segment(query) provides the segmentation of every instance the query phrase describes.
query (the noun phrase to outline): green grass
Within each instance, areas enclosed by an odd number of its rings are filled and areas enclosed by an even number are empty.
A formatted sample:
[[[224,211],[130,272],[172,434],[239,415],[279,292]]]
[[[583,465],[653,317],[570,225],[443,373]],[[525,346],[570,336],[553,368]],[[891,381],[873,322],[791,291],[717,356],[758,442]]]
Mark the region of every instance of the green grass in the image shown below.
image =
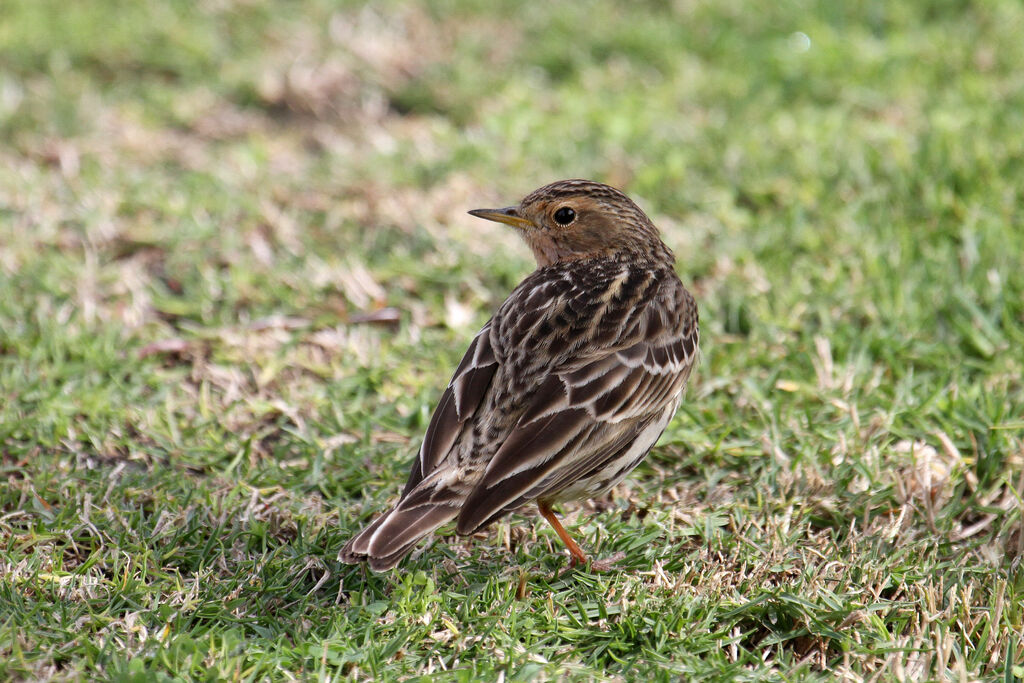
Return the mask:
[[[1024,386],[1024,7],[1014,1],[880,3],[781,2],[763,10],[738,2],[533,4],[440,0],[418,4],[6,0],[0,27],[0,679],[406,678],[800,680],[815,678],[949,680],[1024,677]],[[608,499],[584,505],[569,526],[598,556],[626,553],[620,573],[569,572],[556,536],[530,510],[467,540],[446,530],[393,573],[378,575],[336,562],[341,544],[396,496],[438,394],[473,332],[533,264],[514,235],[465,216],[467,209],[511,203],[539,185],[562,177],[589,177],[624,187],[657,220],[701,306],[703,358],[682,408],[649,460]]]

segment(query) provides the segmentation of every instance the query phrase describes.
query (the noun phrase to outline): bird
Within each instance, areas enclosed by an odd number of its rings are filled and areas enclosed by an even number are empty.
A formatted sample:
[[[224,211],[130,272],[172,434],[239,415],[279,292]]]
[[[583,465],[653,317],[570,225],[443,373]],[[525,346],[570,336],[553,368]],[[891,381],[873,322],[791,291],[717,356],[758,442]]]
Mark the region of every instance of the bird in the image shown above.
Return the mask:
[[[644,211],[621,190],[589,180],[569,179],[542,186],[511,207],[468,211],[473,216],[511,226],[520,234],[534,255],[538,267],[519,284],[475,336],[437,404],[398,502],[346,543],[338,559],[349,564],[364,562],[376,573],[392,569],[426,536],[452,520],[458,535],[469,535],[533,501],[571,554],[570,565],[597,568],[561,524],[552,506],[559,503],[598,497],[620,482],[646,457],[676,412],[699,350],[697,303],[675,272],[675,256]]]

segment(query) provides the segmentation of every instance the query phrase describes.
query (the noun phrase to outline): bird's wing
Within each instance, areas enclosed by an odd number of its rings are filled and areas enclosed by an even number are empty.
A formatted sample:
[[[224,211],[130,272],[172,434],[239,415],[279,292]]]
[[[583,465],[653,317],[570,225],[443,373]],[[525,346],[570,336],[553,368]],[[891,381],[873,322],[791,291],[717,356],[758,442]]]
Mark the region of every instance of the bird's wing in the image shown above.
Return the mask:
[[[488,322],[474,338],[441,398],[428,426],[420,449],[401,497],[407,496],[444,458],[456,442],[460,433],[477,410],[492,381],[498,365],[490,340],[491,322]]]
[[[611,345],[551,371],[541,383],[526,410],[486,468],[484,474],[467,499],[458,517],[458,533],[470,533],[528,500],[556,492],[578,478],[599,471],[602,466],[625,452],[656,416],[664,415],[669,405],[673,407],[695,361],[698,337],[695,315],[683,317],[681,325],[665,325],[663,311],[649,306],[629,331]],[[692,298],[679,304],[692,307]]]

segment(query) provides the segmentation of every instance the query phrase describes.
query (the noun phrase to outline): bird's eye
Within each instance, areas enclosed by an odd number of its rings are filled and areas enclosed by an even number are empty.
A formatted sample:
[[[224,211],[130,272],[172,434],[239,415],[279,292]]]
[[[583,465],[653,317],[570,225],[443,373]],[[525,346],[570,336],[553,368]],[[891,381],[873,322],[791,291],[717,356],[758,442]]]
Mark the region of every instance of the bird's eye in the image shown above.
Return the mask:
[[[563,206],[555,211],[553,216],[555,221],[560,225],[565,226],[570,224],[576,217],[576,213],[571,207]]]

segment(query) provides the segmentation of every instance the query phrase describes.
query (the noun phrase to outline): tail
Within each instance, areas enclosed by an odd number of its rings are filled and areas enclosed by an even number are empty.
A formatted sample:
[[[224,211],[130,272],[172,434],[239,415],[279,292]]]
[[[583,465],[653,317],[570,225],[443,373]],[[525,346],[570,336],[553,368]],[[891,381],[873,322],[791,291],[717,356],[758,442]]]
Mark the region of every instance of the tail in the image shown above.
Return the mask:
[[[442,525],[456,517],[459,511],[458,507],[441,503],[409,504],[410,500],[406,498],[398,503],[395,508],[385,513],[348,542],[338,555],[342,562],[353,564],[366,560],[373,571],[381,572],[394,568],[413,548],[421,539]]]

